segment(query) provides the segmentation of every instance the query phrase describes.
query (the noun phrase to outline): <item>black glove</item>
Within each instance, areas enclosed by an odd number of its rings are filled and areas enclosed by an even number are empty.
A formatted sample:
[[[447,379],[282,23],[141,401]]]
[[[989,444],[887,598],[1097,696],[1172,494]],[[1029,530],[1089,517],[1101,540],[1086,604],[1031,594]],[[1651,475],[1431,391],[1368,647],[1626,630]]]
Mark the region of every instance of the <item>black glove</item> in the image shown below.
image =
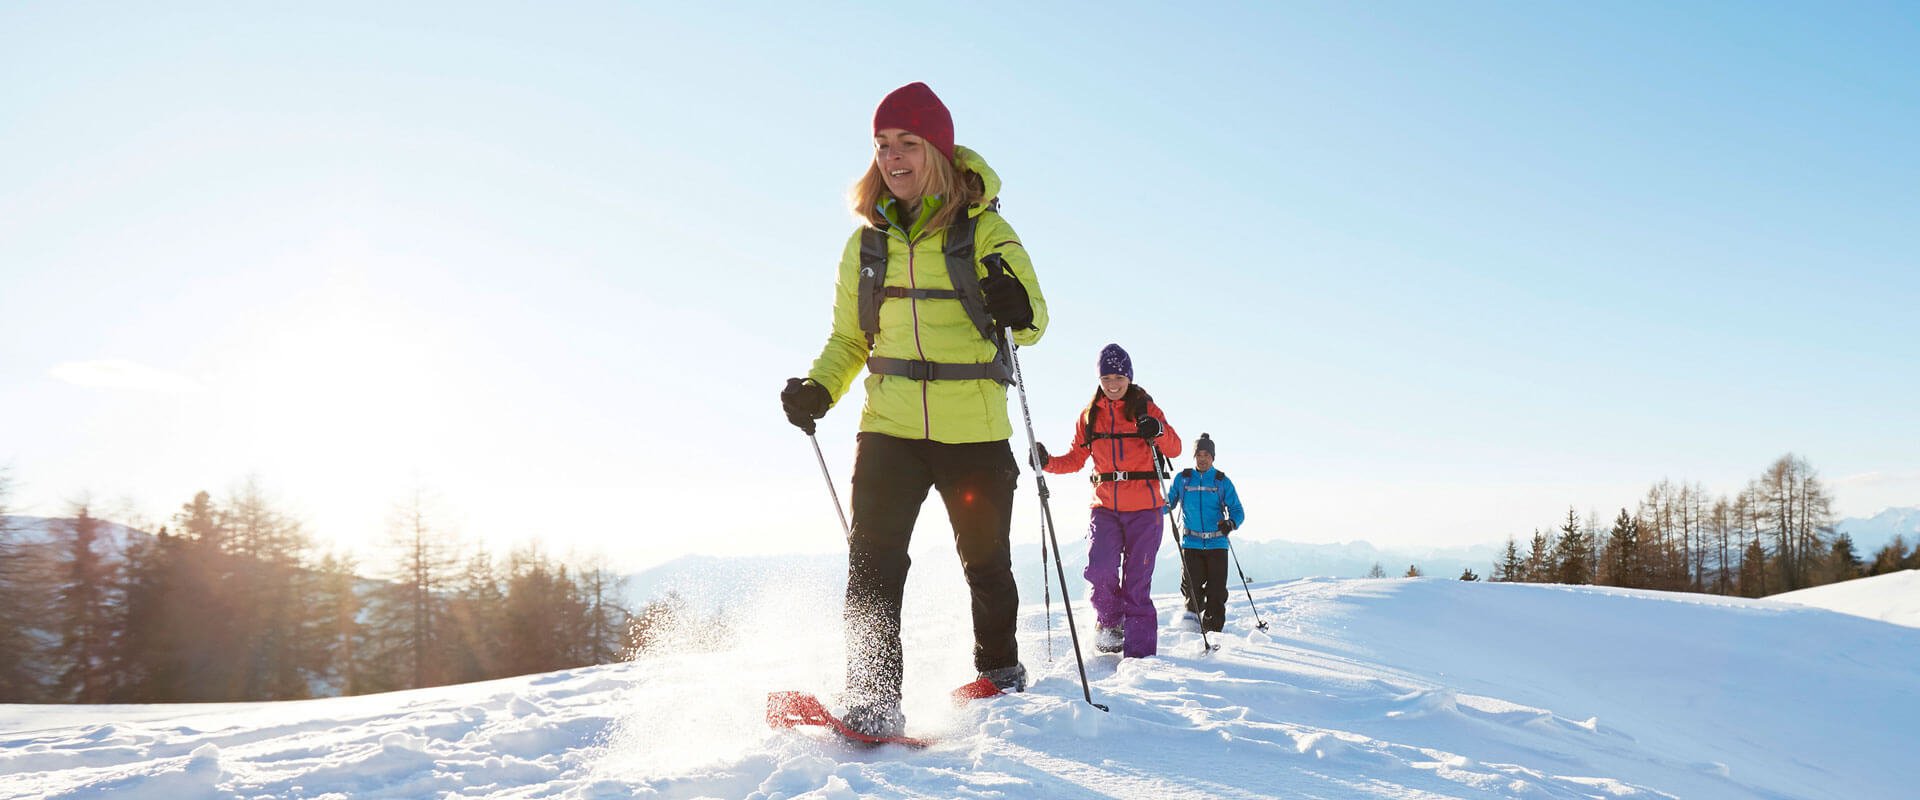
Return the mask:
[[[1050,459],[1050,455],[1044,445],[1044,444],[1036,442],[1034,446],[1036,462],[1032,465],[1034,469],[1043,471],[1045,465]]]
[[[1001,273],[983,279],[980,284],[985,300],[985,306],[996,327],[1024,329],[1033,327],[1033,313],[1028,292],[1017,278],[1007,273]]]
[[[1150,416],[1146,416],[1139,419],[1137,423],[1137,431],[1143,437],[1149,439],[1157,438],[1162,435],[1162,425],[1158,419]]]
[[[812,436],[816,430],[814,421],[824,416],[832,403],[831,395],[823,386],[809,379],[790,378],[780,395],[784,410],[790,422]]]
[[[1222,519],[1218,526],[1218,530],[1223,534],[1229,534],[1237,528],[1231,519]]]

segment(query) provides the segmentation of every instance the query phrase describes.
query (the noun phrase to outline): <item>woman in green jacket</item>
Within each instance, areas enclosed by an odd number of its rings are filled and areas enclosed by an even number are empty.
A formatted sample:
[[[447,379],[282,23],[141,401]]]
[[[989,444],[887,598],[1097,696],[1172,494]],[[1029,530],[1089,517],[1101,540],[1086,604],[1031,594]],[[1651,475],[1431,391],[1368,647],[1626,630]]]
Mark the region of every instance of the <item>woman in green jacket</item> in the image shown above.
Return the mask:
[[[1018,658],[1014,632],[1018,599],[1011,568],[1009,537],[1011,507],[1019,470],[1007,440],[1012,430],[1006,407],[1010,371],[1000,338],[1003,328],[1019,346],[1037,343],[1047,324],[1046,307],[1025,249],[996,206],[1001,181],[976,152],[955,145],[950,112],[924,83],[911,83],[887,95],[873,117],[875,157],[851,193],[852,210],[861,223],[847,242],[839,267],[831,333],[807,377],[790,379],[780,397],[788,419],[811,435],[816,421],[846,393],[864,366],[868,373],[852,483],[852,525],[845,610],[847,665],[844,720],[869,735],[900,735],[906,722],[900,710],[901,676],[900,613],[912,528],[930,487],[938,489],[953,524],[955,543],[971,593],[976,671],[1005,691],[1024,691],[1027,675]]]

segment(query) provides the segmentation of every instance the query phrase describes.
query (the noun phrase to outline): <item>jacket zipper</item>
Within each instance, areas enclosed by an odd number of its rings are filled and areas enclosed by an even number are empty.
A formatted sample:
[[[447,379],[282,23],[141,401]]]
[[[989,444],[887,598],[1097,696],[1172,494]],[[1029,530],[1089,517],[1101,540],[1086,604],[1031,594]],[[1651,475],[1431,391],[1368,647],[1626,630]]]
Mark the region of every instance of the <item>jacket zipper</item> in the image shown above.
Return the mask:
[[[1118,436],[1118,421],[1113,406],[1110,401],[1109,406],[1109,430],[1116,435],[1112,438],[1114,455],[1113,472],[1123,472],[1124,440]],[[1113,484],[1113,507],[1116,512],[1121,511],[1119,499],[1119,481],[1115,480]]]
[[[930,439],[930,410],[927,387],[928,381],[918,381],[923,404],[923,438]],[[923,362],[928,361],[921,341],[920,328],[917,311],[917,298],[909,297],[913,317],[916,351]],[[917,289],[917,280],[915,272],[915,242],[903,235],[908,248],[909,258],[909,289]]]

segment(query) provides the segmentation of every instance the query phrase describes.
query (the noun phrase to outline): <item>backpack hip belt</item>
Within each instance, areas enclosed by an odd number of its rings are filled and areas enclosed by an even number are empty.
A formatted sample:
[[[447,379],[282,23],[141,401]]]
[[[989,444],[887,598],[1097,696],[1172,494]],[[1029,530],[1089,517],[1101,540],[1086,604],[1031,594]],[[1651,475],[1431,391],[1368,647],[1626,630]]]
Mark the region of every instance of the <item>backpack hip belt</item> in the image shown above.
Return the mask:
[[[1011,371],[1005,364],[997,362],[962,364],[946,363],[872,356],[866,360],[867,369],[873,374],[897,376],[919,381],[966,380],[993,380],[1006,383],[1011,381]]]
[[[1149,480],[1157,478],[1163,480],[1170,478],[1169,474],[1150,471],[1119,471],[1117,472],[1095,473],[1089,476],[1091,483],[1095,486],[1108,482],[1132,480]]]

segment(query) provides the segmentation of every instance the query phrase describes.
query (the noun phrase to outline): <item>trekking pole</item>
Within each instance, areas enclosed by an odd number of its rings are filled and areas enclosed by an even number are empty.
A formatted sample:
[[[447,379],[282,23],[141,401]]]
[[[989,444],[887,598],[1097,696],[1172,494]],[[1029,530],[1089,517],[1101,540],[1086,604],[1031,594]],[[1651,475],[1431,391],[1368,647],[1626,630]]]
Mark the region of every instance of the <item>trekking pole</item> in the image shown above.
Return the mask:
[[[1066,578],[1056,534],[1050,511],[1050,494],[1044,478],[1044,470],[1036,466],[1035,474],[1045,534],[1052,545],[1055,570],[1063,589],[1063,603],[1084,696],[1087,703],[1104,712],[1109,711],[1108,706],[1093,702],[1071,608]],[[1037,440],[1034,434],[1027,397],[1017,355],[1017,350],[1005,328],[995,331],[1002,350],[1007,354],[1020,401],[1025,428],[1029,439],[1029,464],[1037,464]],[[1011,271],[999,254],[991,253],[981,259],[992,277]]]
[[[1169,532],[1175,546],[1175,553],[1180,563],[1183,577],[1195,593],[1200,592],[1201,584],[1193,580],[1181,543],[1178,523],[1170,509],[1167,515]],[[1154,456],[1152,467],[1153,479],[1156,490],[1156,497],[1165,497],[1165,492],[1160,479],[1162,464],[1171,473],[1172,463],[1159,449],[1156,442],[1150,439],[1147,442]],[[1215,646],[1211,644],[1204,623],[1199,627],[1205,652],[1212,652]]]
[[[1051,582],[1046,575],[1046,569],[1048,554],[1045,523],[1043,522],[1041,528],[1040,552],[1042,565],[1041,576],[1043,580],[1043,595],[1045,603],[1046,629],[1046,657],[1049,664],[1053,660],[1050,592]]]
[[[1227,537],[1229,551],[1236,570],[1242,579],[1244,591],[1257,623],[1256,628],[1261,631],[1266,631],[1269,627],[1260,617],[1257,607],[1252,598],[1248,579],[1237,558],[1237,553],[1233,548],[1231,536]],[[1224,490],[1220,494],[1220,510],[1222,522],[1231,522],[1230,510],[1227,505]]]
[[[1233,559],[1235,567],[1242,579],[1244,590],[1256,620],[1258,630],[1264,631],[1268,630],[1268,624],[1262,620],[1251,595],[1248,579],[1240,565],[1232,545],[1231,536],[1228,536],[1229,552]]]
[[[822,451],[813,432],[808,431],[807,435],[813,446],[823,477],[826,482],[836,512],[842,525],[846,537],[850,540],[852,535],[850,527],[837,495],[837,491],[828,471]]]

